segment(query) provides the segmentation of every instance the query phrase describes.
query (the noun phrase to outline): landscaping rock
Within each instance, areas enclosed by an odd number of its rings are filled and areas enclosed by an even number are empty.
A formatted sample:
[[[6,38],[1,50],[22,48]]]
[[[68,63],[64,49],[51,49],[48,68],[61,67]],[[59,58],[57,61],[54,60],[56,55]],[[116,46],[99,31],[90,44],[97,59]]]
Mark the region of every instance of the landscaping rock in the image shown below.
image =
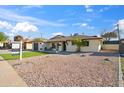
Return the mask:
[[[22,64],[18,65],[15,65],[14,67],[19,74],[24,80],[27,84],[28,86],[35,87],[45,87],[43,86],[50,87],[91,87],[105,87],[112,86],[114,87],[118,85],[117,79],[118,67],[117,69],[118,61],[118,57],[114,57],[112,56],[108,58],[112,61],[111,62],[107,62],[105,63],[101,61],[107,57],[105,56],[94,56],[80,57],[80,56],[76,54],[74,55],[52,55],[48,57],[41,57],[41,56],[30,58],[24,59],[22,60]],[[15,61],[11,62],[9,62],[13,65],[17,62]]]

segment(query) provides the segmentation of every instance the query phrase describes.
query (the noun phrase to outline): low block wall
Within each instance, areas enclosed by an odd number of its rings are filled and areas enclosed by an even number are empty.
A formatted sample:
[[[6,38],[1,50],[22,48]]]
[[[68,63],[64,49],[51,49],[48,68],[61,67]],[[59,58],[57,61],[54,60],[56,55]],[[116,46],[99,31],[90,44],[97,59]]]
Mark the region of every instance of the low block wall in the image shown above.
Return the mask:
[[[119,44],[103,44],[102,47],[102,49],[109,50],[119,50]]]

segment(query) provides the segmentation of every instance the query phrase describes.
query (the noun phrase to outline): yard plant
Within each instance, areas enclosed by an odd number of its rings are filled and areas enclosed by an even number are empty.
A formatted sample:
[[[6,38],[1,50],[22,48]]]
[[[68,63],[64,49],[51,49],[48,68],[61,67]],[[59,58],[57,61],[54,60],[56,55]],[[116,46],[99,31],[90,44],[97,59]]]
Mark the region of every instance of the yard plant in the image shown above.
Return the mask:
[[[77,44],[77,52],[80,52],[81,48],[81,47],[88,46],[88,41],[82,39],[78,37],[77,37],[75,38],[74,38],[73,42],[76,46]]]
[[[8,39],[8,35],[7,37],[3,32],[0,32],[0,42],[3,42],[7,40]]]

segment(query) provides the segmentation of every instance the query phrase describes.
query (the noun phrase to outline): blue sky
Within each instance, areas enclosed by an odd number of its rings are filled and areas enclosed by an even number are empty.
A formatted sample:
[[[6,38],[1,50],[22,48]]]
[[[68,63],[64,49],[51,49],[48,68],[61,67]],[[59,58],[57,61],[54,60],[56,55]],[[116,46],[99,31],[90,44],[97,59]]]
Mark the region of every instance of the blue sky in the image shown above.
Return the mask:
[[[124,6],[99,6],[101,5],[93,6],[75,5],[71,6],[73,5],[63,6],[65,5],[59,6],[60,5],[56,6],[51,5],[47,6],[16,6],[10,5],[12,6],[0,6],[0,31],[2,31],[4,32],[12,38],[14,35],[18,35],[19,34],[25,37],[32,37],[30,38],[40,37],[42,32],[42,36],[45,38],[50,38],[55,35],[61,34],[68,35],[75,33],[80,33],[80,34],[84,33],[86,35],[100,35],[104,30],[105,29],[106,31],[110,31],[114,28],[114,24],[116,24],[119,20],[123,20],[124,18],[124,14],[123,9],[124,11]]]

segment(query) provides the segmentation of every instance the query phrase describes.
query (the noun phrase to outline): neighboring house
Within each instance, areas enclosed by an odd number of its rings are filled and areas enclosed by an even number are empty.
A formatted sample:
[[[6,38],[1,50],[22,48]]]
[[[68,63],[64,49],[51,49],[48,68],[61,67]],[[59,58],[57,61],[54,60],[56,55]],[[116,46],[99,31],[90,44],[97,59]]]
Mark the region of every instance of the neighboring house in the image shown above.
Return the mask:
[[[119,52],[120,54],[124,54],[124,39],[121,39],[120,42],[119,48]]]
[[[76,52],[77,50],[77,44],[76,46],[73,42],[74,38],[75,38],[77,37],[83,39],[81,40],[86,40],[87,42],[87,46],[81,47],[81,51],[84,52],[91,52],[89,51],[95,52],[99,52],[101,49],[102,42],[102,38],[101,37],[91,36],[80,35],[76,36],[63,36],[60,35],[56,36],[48,40],[43,43],[44,42],[36,44],[34,47],[37,46],[41,46],[36,50],[43,51],[47,50],[58,51],[63,51],[72,52]],[[42,47],[42,49],[39,48]]]
[[[102,47],[103,50],[108,50],[119,51],[119,41],[117,40],[114,40],[110,41],[104,41]]]
[[[0,49],[10,49],[11,47],[11,41],[9,40],[7,40],[3,42],[0,42]]]
[[[27,39],[25,39],[21,42],[23,42],[23,50],[32,50],[33,48],[33,44],[32,46],[33,41],[29,39],[25,38]]]

